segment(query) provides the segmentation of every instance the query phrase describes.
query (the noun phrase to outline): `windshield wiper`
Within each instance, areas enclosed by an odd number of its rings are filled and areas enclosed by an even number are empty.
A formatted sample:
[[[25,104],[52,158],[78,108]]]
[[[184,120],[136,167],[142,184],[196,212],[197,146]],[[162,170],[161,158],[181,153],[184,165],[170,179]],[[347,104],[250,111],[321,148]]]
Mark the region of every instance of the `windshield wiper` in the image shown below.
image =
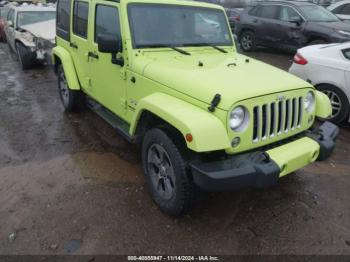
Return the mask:
[[[184,46],[208,46],[213,48],[223,53],[229,53],[224,49],[222,48],[212,44],[208,43],[196,43],[194,44],[187,44]]]
[[[187,55],[192,55],[190,53],[182,49],[178,48],[174,46],[167,46],[167,47],[172,49],[182,54]]]
[[[151,44],[149,45],[140,45],[137,47],[146,48],[160,48],[164,47],[165,48],[169,48],[180,53],[184,55],[191,55],[190,53],[186,51],[175,46],[162,44]]]

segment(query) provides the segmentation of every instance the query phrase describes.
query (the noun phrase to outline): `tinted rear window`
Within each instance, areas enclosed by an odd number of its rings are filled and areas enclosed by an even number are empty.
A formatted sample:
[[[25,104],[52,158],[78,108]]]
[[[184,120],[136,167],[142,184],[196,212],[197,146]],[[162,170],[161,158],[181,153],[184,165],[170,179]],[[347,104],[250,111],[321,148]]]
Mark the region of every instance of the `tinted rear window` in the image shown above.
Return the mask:
[[[84,38],[87,38],[88,24],[88,20],[89,6],[87,2],[76,1],[74,4],[73,26],[73,33]]]
[[[61,37],[66,40],[69,41],[70,37],[70,20],[71,4],[71,0],[59,0],[57,4],[57,22],[56,20],[57,26],[57,36]]]
[[[257,16],[264,18],[273,19],[275,19],[277,15],[278,7],[278,6],[271,5],[267,5],[265,6],[261,6],[258,13],[257,12]]]

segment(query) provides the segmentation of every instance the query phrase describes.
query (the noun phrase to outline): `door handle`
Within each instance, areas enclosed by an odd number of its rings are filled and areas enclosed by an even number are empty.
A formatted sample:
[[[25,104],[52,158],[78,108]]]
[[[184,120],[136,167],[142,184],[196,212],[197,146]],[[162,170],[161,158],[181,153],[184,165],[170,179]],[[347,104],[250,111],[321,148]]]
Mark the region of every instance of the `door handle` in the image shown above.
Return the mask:
[[[77,49],[78,49],[78,47],[76,43],[70,43],[70,47]]]
[[[94,58],[95,59],[99,59],[98,53],[97,55],[95,52],[90,52],[92,51],[88,52],[88,57]]]
[[[255,19],[254,18],[253,23],[257,23],[258,21],[259,20]]]

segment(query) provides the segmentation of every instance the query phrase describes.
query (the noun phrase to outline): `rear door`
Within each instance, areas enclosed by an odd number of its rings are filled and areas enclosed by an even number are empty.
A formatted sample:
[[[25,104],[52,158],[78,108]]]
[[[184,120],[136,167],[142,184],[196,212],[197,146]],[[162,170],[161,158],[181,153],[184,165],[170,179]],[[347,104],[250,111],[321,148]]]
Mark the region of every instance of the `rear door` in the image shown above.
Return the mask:
[[[277,19],[276,21],[277,16],[278,6],[273,4],[265,4],[260,6],[258,10],[256,12],[255,17],[253,17],[253,21],[252,21],[255,26],[256,30],[256,36],[257,40],[263,44],[268,46],[272,46],[275,42],[277,38],[276,31]]]
[[[71,28],[70,47],[69,47],[79,79],[81,84],[84,89],[88,88],[88,84],[89,80],[88,75],[88,39],[91,37],[88,33],[88,26],[89,6],[89,2],[84,0],[74,0],[73,4],[72,19]]]
[[[289,49],[296,49],[300,47],[304,44],[303,40],[305,39],[303,35],[305,22],[303,17],[299,14],[297,10],[290,6],[285,5],[281,5],[278,12],[278,25],[275,30],[277,36],[276,43],[280,43],[281,47]],[[298,19],[301,23],[295,23]]]

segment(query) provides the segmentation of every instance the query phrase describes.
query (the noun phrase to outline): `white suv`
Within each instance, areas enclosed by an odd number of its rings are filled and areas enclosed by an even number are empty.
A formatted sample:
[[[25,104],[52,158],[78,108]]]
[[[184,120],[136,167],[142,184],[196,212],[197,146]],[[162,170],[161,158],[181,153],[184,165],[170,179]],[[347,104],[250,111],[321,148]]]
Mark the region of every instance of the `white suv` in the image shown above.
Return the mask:
[[[17,53],[20,62],[23,69],[29,69],[35,62],[47,62],[50,56],[50,52],[55,42],[55,27],[56,9],[54,5],[45,5],[39,4],[35,5],[21,4],[23,5],[10,7],[5,25],[5,32],[8,43],[11,49]]]

